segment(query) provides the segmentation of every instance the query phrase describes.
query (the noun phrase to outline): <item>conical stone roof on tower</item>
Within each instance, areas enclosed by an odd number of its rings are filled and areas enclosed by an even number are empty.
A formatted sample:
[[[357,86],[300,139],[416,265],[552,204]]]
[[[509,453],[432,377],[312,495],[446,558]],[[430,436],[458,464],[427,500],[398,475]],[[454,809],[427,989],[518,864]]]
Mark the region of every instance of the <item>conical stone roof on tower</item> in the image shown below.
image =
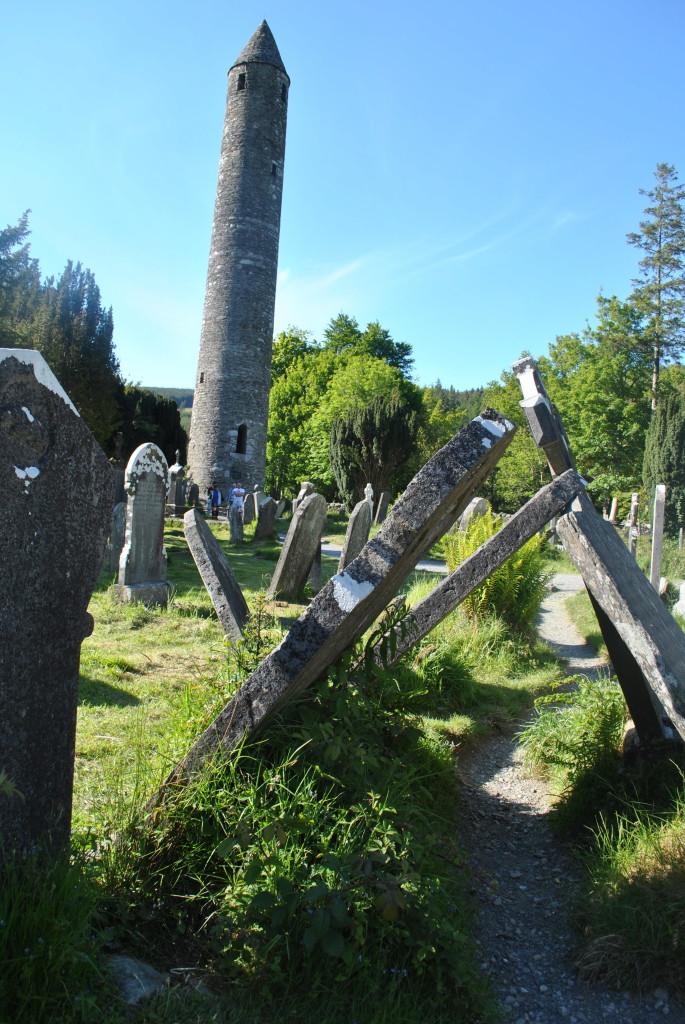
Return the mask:
[[[272,33],[264,20],[228,72],[228,89],[191,426],[188,473],[203,494],[214,481],[225,494],[236,480],[248,485],[264,484],[270,375],[289,80]]]

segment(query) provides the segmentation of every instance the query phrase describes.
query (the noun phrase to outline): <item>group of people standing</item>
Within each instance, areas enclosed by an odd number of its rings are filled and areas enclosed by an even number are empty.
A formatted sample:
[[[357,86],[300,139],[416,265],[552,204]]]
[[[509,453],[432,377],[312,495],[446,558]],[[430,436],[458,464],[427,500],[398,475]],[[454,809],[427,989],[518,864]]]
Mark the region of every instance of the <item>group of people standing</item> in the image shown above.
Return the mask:
[[[226,495],[226,501],[229,511],[229,516],[233,511],[242,515],[244,507],[244,501],[246,496],[246,492],[241,482],[237,482],[229,490]],[[222,503],[222,493],[215,481],[212,483],[207,492],[207,515],[217,520],[219,509]]]

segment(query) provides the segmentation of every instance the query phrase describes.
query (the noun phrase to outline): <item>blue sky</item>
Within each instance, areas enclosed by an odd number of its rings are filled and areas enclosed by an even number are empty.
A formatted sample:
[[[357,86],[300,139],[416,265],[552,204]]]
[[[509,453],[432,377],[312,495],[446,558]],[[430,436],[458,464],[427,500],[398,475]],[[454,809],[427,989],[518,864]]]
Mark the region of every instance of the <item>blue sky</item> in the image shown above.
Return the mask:
[[[275,331],[295,324],[319,338],[329,320],[343,310],[364,324],[377,319],[398,340],[412,344],[418,383],[477,387],[498,376],[525,348],[538,356],[557,335],[580,329],[593,317],[597,292],[627,297],[640,255],[624,239],[638,225],[657,162],[673,163],[685,181],[682,59],[685,19],[683,0],[594,0],[469,3],[429,0],[404,7],[384,0],[346,0],[333,6],[302,0],[244,1],[119,0],[116,4],[76,1],[64,6],[38,1],[4,10],[0,114],[0,224],[13,223],[29,207],[32,251],[44,274],[58,275],[70,258],[93,270],[105,303],[114,308],[116,349],[125,378],[146,385],[192,387],[194,383],[228,69],[263,18],[269,22],[291,79]]]

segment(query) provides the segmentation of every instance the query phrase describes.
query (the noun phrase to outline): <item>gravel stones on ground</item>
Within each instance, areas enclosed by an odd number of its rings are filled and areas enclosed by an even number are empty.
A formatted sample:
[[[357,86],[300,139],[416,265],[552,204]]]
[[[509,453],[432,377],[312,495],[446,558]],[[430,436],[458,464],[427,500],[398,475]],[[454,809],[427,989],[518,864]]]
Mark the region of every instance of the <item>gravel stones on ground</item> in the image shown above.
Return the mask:
[[[471,860],[476,937],[481,970],[488,976],[502,1003],[504,1020],[513,1024],[553,1024],[559,1020],[575,1024],[649,1024],[667,1018],[675,1024],[685,1024],[685,1013],[662,987],[640,998],[580,979],[573,967],[577,938],[571,925],[582,876],[570,848],[548,827],[550,792],[545,782],[527,772],[513,729],[510,734],[493,736],[459,759],[458,769],[462,784],[461,838]],[[583,585],[580,577],[565,573],[554,578],[553,587],[541,610],[539,632],[567,662],[569,674],[597,672],[603,664],[582,641],[563,608],[566,598]]]

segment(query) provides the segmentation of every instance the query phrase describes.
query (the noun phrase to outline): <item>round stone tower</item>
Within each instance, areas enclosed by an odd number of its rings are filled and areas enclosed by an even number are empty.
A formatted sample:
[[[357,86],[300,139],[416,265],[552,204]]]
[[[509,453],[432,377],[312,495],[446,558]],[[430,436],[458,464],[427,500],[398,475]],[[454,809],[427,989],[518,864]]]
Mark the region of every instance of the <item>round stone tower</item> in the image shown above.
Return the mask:
[[[190,476],[203,495],[214,480],[224,494],[236,479],[251,487],[264,482],[271,359],[289,80],[272,33],[264,20],[228,72],[228,89],[197,372],[193,404],[188,459]]]

